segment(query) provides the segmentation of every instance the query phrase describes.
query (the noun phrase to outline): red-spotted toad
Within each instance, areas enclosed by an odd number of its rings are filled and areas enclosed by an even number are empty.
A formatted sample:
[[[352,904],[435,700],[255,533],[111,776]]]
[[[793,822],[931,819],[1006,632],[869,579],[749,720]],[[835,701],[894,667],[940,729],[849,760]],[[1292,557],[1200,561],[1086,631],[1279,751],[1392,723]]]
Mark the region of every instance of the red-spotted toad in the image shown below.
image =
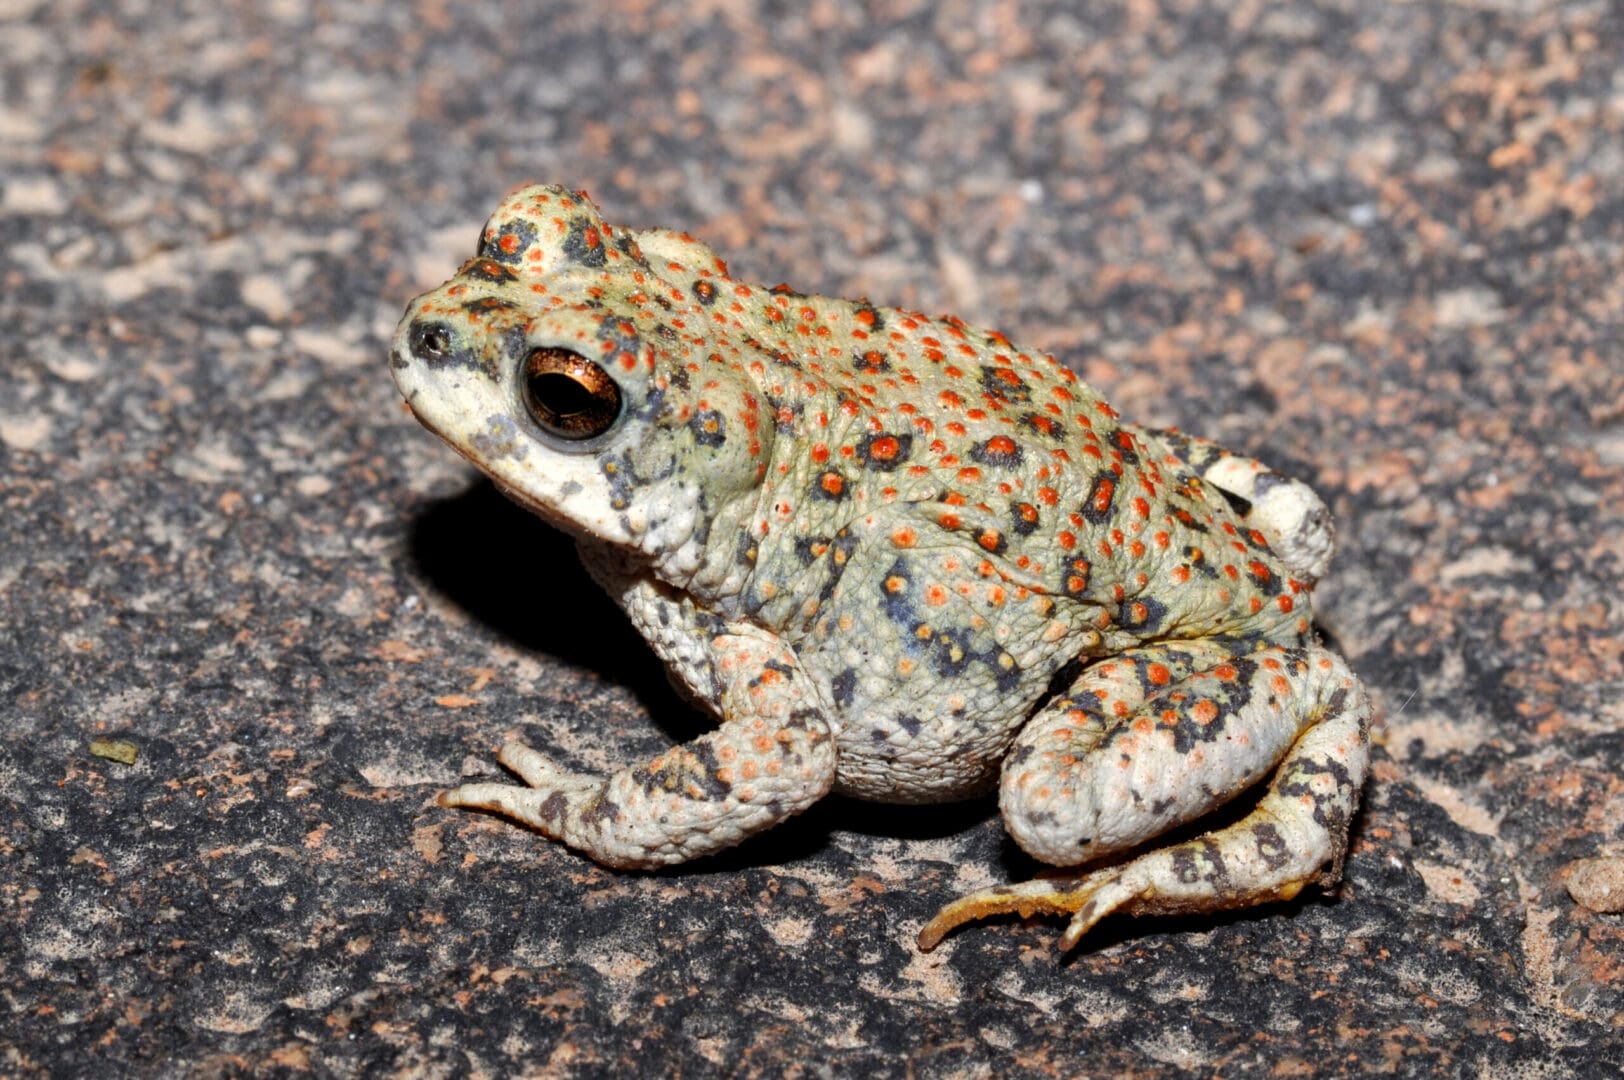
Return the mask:
[[[583,193],[536,185],[508,196],[484,228],[479,253],[446,284],[412,301],[392,343],[393,374],[413,413],[517,501],[575,537],[585,568],[619,603],[683,687],[722,721],[714,731],[606,778],[575,773],[516,743],[498,757],[528,784],[469,783],[442,796],[445,805],[489,809],[526,823],[611,867],[651,868],[719,851],[802,811],[831,790],[892,804],[957,800],[997,787],[1006,828],[1032,856],[1061,868],[1108,864],[984,891],[950,904],[919,936],[926,949],[959,922],[1000,911],[1073,913],[1067,947],[1105,914],[1211,911],[1293,896],[1306,882],[1336,880],[1366,767],[1368,699],[1344,661],[1315,642],[1309,592],[1330,559],[1333,532],[1322,502],[1305,486],[1204,441],[1129,424],[1055,359],[956,320],[736,282],[714,252],[686,234],[611,228]],[[1221,807],[1268,777],[1264,795],[1238,822],[1158,848],[1156,838]]]

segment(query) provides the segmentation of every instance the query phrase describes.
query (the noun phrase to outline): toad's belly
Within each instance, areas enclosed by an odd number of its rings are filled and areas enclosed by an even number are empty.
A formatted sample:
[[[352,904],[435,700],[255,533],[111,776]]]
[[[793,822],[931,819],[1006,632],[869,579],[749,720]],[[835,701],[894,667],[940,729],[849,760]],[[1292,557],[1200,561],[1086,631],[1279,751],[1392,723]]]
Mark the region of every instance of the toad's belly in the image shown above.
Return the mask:
[[[974,797],[996,785],[1001,761],[1020,726],[1019,721],[1004,724],[967,722],[963,717],[917,720],[904,714],[880,724],[847,721],[836,734],[837,768],[835,792],[871,801],[910,804],[946,802]]]

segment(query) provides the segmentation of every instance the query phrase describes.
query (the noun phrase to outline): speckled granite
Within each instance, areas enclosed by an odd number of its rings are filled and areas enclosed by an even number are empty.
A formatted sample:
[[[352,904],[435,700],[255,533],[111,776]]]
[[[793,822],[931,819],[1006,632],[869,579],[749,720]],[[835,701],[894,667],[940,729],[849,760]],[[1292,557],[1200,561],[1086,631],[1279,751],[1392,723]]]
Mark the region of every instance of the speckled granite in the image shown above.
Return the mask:
[[[626,1066],[675,1075],[1300,1075],[1342,1072],[1612,1076],[1624,1071],[1624,916],[1580,907],[1567,888],[1570,864],[1624,850],[1624,13],[1609,4],[1157,5],[841,4],[151,5],[0,0],[0,751],[0,1073],[589,1075]],[[586,186],[617,222],[690,228],[750,277],[955,313],[1056,351],[1137,420],[1186,426],[1295,471],[1332,499],[1344,548],[1318,599],[1323,629],[1370,685],[1384,723],[1344,888],[1225,920],[1112,921],[1061,961],[1053,921],[976,925],[921,957],[911,935],[943,899],[1030,871],[985,804],[912,811],[831,802],[728,856],[659,875],[617,875],[491,818],[434,807],[439,788],[482,772],[506,732],[596,769],[697,729],[618,614],[582,580],[565,543],[499,497],[401,412],[384,366],[385,338],[407,296],[449,274],[503,190],[532,179]],[[134,765],[92,754],[96,739],[133,743]]]

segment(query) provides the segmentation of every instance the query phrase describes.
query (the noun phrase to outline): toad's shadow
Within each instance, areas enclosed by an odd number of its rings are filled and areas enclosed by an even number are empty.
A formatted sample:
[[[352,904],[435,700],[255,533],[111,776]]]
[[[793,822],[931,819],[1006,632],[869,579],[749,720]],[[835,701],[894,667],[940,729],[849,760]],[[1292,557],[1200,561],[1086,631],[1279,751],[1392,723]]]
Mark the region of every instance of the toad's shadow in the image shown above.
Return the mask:
[[[520,649],[549,655],[630,691],[662,732],[676,742],[688,741],[714,726],[714,720],[691,707],[668,683],[663,665],[611,599],[592,581],[580,564],[572,540],[504,497],[489,481],[481,479],[459,494],[431,505],[414,521],[409,551],[419,573],[457,606]],[[944,805],[882,807],[834,796],[773,830],[773,844],[744,844],[691,864],[692,870],[721,871],[809,856],[826,846],[831,829],[894,839],[926,839],[956,835],[997,814],[991,797]]]
[[[480,479],[460,494],[430,505],[413,524],[409,551],[418,571],[457,606],[520,649],[549,655],[630,690],[656,717],[692,711],[667,684],[661,663],[607,595],[593,582],[579,562],[573,540],[502,496],[489,480]]]

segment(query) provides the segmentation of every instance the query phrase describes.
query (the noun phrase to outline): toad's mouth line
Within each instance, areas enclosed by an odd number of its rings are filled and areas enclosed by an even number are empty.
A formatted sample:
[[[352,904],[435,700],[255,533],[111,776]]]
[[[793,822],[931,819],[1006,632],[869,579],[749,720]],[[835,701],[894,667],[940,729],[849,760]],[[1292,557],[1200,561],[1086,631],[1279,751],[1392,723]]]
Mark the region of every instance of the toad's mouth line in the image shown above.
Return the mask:
[[[414,391],[403,400],[407,410],[418,423],[482,472],[489,475],[489,471],[478,456],[451,437],[416,408],[414,403],[419,391]]]
[[[500,482],[481,457],[452,438],[415,408],[414,401],[419,391],[415,391],[403,400],[409,413],[427,430],[456,452],[466,461],[477,468],[481,474],[487,477],[501,494],[513,502],[535,514],[544,521],[567,533],[571,532],[558,518],[556,512],[520,489]]]

